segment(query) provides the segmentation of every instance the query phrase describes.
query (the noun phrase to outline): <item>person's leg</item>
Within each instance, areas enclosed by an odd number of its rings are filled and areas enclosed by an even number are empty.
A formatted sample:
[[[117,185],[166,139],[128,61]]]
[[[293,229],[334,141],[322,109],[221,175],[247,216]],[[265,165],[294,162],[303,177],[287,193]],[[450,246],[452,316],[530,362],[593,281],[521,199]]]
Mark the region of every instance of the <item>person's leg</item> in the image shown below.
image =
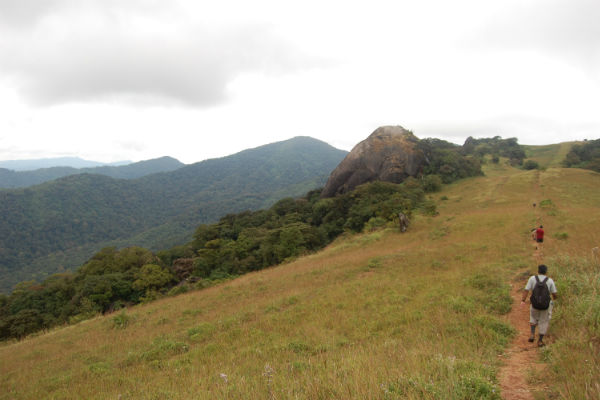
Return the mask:
[[[528,340],[529,342],[533,342],[535,339],[535,335],[536,325],[534,324],[530,324],[531,334]]]
[[[541,346],[540,347],[545,345],[543,341],[543,339],[547,332],[549,324],[549,310],[544,310],[540,312],[538,326],[539,324],[539,331],[538,346]]]
[[[534,309],[531,305],[530,307],[530,323],[531,335],[529,339],[528,340],[529,342],[533,342],[535,338],[535,330],[538,323],[539,315],[538,317],[539,311],[539,310]]]

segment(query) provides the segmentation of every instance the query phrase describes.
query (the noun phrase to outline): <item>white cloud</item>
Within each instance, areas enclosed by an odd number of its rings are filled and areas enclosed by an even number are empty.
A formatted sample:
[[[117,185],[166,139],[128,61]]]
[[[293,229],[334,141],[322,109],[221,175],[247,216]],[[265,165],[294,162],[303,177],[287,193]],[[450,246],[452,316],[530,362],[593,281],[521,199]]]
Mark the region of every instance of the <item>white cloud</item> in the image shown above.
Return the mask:
[[[499,48],[507,50],[526,50],[530,52],[545,53],[562,61],[583,68],[597,78],[600,64],[600,4],[597,0],[546,0],[523,2],[514,7],[503,11],[487,22],[486,26],[482,28],[480,36],[471,42],[480,44],[481,48],[493,51]]]
[[[309,135],[348,150],[381,125],[402,125],[422,137],[433,136],[461,144],[467,136],[517,136],[522,143],[538,144],[593,137],[600,127],[597,105],[600,101],[598,4],[590,0],[505,0],[497,3],[473,0],[373,1],[309,0],[293,3],[274,0],[241,1],[145,0],[0,0],[0,131],[2,135],[0,158],[12,158],[8,154],[51,153],[55,155],[79,155],[102,161],[135,160],[170,155],[189,163],[300,135]]]
[[[162,14],[148,17],[133,12],[127,8],[116,8],[117,2],[111,2],[99,11],[98,4],[90,0],[83,3],[89,6],[82,10],[67,0],[63,0],[63,7],[67,2],[71,7],[54,15],[48,7],[36,9],[38,14],[48,13],[46,18],[29,31],[7,31],[5,39],[0,39],[0,69],[14,77],[20,91],[28,101],[43,105],[95,100],[107,101],[122,100],[149,102],[156,101],[173,101],[196,106],[210,106],[222,102],[226,96],[226,85],[240,73],[257,70],[271,73],[296,69],[309,65],[309,61],[279,38],[275,37],[266,25],[249,24],[208,29],[182,17],[182,25],[175,30],[171,18],[162,18]]]

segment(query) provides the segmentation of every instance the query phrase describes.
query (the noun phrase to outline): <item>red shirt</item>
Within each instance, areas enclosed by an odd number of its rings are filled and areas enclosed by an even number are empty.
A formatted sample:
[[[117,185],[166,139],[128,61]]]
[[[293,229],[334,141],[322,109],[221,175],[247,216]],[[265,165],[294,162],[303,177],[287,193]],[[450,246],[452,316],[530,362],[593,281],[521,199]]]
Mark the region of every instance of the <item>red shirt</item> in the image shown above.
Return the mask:
[[[536,238],[539,239],[543,239],[544,235],[544,230],[542,228],[538,228],[536,231]]]

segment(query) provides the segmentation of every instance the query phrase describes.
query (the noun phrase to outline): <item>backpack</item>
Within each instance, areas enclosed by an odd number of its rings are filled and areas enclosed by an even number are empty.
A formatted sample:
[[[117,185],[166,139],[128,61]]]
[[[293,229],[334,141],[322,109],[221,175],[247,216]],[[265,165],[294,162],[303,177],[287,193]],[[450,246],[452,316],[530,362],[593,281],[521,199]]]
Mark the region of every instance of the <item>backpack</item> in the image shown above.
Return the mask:
[[[538,276],[535,274],[536,283],[533,289],[531,297],[531,303],[533,307],[538,310],[545,310],[549,308],[550,302],[550,293],[548,287],[546,283],[549,278],[547,277],[542,281],[540,281]]]

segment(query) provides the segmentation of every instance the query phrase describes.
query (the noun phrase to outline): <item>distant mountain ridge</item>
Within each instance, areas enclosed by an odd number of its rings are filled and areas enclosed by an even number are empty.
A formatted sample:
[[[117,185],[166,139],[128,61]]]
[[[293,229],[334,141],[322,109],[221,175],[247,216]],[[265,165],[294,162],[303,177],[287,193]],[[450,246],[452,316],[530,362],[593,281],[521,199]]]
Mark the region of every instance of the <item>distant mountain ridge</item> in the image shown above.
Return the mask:
[[[8,169],[0,168],[0,188],[18,188],[32,186],[63,177],[71,175],[86,173],[104,175],[119,179],[133,179],[152,174],[162,172],[170,172],[186,165],[171,157],[162,157],[155,159],[147,160],[129,164],[116,166],[112,165],[105,165],[83,168],[76,168],[68,166],[57,166],[32,170],[13,171]]]
[[[96,174],[80,174],[65,177],[33,187],[0,191],[0,292],[6,292],[18,282],[30,279],[40,280],[53,273],[79,266],[98,250],[109,245],[120,247],[138,245],[153,249],[162,249],[188,241],[198,224],[216,221],[225,214],[268,207],[283,197],[304,195],[308,191],[323,185],[331,172],[347,153],[318,140],[307,137],[296,138],[251,149],[229,156],[188,165],[170,172],[163,172],[129,180],[116,179]]]
[[[87,168],[91,168],[103,166],[120,166],[130,164],[132,161],[119,161],[111,163],[104,163],[96,161],[82,159],[78,157],[57,157],[53,158],[30,159],[18,160],[12,160],[0,161],[0,168],[10,169],[16,171],[24,171],[56,167]]]

